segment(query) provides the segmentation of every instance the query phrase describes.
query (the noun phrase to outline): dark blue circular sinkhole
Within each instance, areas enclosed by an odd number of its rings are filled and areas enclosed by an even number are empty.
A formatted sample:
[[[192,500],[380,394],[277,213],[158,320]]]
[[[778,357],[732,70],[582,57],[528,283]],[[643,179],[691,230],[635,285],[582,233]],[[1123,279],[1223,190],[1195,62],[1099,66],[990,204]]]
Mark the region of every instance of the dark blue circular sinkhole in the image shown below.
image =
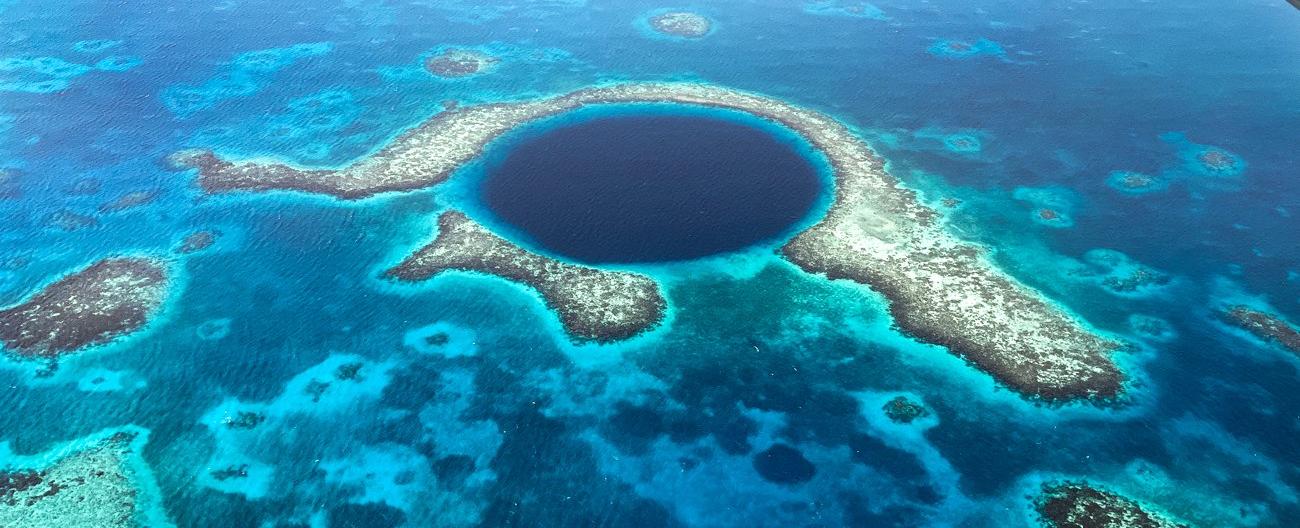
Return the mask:
[[[489,212],[510,230],[543,250],[585,263],[621,263],[681,261],[738,250],[788,235],[814,210],[827,187],[819,155],[796,133],[755,116],[737,112],[663,105],[633,105],[612,109],[582,110],[518,130],[484,160],[479,195]]]

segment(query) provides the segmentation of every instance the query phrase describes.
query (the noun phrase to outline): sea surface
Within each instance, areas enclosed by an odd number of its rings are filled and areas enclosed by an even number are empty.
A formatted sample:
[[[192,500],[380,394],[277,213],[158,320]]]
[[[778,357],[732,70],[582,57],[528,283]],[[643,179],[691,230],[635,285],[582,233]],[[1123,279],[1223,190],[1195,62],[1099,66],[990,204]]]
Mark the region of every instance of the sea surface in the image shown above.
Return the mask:
[[[1283,0],[1211,2],[936,0],[923,2],[743,1],[666,4],[634,0],[89,2],[0,0],[0,167],[19,171],[0,191],[0,307],[18,303],[49,281],[105,255],[144,254],[173,258],[181,276],[161,315],[145,331],[62,361],[53,376],[39,377],[31,364],[0,358],[0,465],[115,427],[142,427],[159,516],[175,526],[291,527],[494,526],[1039,526],[1030,498],[1046,480],[1081,480],[1123,493],[1196,526],[1300,527],[1300,357],[1222,324],[1213,311],[1227,302],[1264,306],[1296,323],[1300,318],[1300,11]],[[305,166],[336,166],[367,155],[444,107],[529,99],[615,81],[696,81],[759,93],[827,113],[849,125],[885,159],[890,172],[945,215],[955,234],[989,247],[998,265],[1098,330],[1135,344],[1118,359],[1134,384],[1116,405],[1045,405],[1026,400],[947,352],[894,329],[883,297],[862,286],[807,274],[778,258],[774,248],[823,213],[829,202],[824,162],[784,131],[723,113],[653,108],[568,118],[518,130],[442,186],[353,202],[297,193],[203,194],[192,172],[171,172],[162,160],[177,150],[201,146],[231,157],[270,157]],[[531,250],[648,274],[664,284],[670,311],[663,327],[621,344],[573,344],[534,292],[499,279],[457,272],[415,285],[395,285],[380,274],[431,238],[437,213],[455,206]],[[641,194],[609,182],[649,177],[608,168],[644,156],[648,136],[684,171]],[[423,59],[450,48],[475,49],[500,59],[480,75],[444,80],[424,70]],[[645,17],[671,7],[705,15],[714,29],[699,40],[653,35]],[[909,425],[890,422],[880,408],[899,394],[923,403],[929,414]],[[222,233],[214,247],[188,257],[171,256],[182,237],[201,228]],[[1207,172],[1196,160],[1207,148],[1225,152],[1241,171]],[[1149,175],[1159,183],[1142,193],[1114,185],[1123,170]],[[313,396],[307,387],[359,362],[359,375]],[[153,201],[118,212],[103,205],[134,191],[156,191]],[[266,421],[246,432],[225,425],[243,409],[262,413]],[[1113,286],[1136,270],[1156,279],[1132,289]],[[603,218],[587,238],[570,236],[586,218]],[[1139,333],[1154,319],[1166,332]],[[216,478],[233,466],[246,476]]]

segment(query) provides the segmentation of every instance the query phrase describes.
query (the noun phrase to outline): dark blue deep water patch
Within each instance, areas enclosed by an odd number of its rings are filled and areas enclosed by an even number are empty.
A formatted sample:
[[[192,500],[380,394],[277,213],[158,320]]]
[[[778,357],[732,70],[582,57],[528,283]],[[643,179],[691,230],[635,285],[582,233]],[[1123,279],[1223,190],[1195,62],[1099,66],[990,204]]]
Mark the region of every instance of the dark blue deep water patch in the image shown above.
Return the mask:
[[[659,262],[687,260],[741,249],[780,237],[809,215],[825,188],[817,163],[794,133],[747,116],[686,110],[677,114],[654,106],[630,111],[604,112],[533,126],[509,140],[485,163],[481,194],[485,206],[503,222],[541,248],[578,261],[593,263]]]

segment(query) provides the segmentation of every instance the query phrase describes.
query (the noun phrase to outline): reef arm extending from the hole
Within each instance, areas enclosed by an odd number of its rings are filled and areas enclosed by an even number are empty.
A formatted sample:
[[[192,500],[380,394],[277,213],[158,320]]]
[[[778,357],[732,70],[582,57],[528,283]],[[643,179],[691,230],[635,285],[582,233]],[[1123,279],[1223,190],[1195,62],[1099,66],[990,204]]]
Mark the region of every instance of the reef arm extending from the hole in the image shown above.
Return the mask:
[[[180,151],[169,156],[170,167],[178,170],[198,169],[198,184],[207,193],[284,190],[323,194],[346,200],[364,199],[383,193],[415,190],[432,186],[444,181],[456,170],[479,155],[489,142],[519,125],[578,107],[582,101],[559,97],[530,102],[492,104],[459,108],[441,113],[399,136],[377,152],[339,169],[302,168],[282,161],[262,159],[232,161],[221,158],[209,150],[195,149]]]
[[[957,239],[938,221],[938,215],[888,173],[873,151],[843,123],[825,114],[769,97],[698,83],[632,83],[596,87],[538,100],[463,107],[441,113],[398,137],[375,154],[338,170],[301,170],[282,163],[222,160],[208,151],[179,152],[172,160],[181,166],[198,167],[201,186],[210,193],[235,190],[296,189],[353,199],[435,185],[479,155],[492,140],[519,126],[541,118],[592,105],[654,103],[681,104],[736,110],[767,119],[796,131],[826,157],[833,170],[835,200],[824,218],[781,248],[783,257],[808,272],[847,279],[873,288],[886,297],[900,329],[924,341],[941,345],[1026,397],[1056,402],[1081,399],[1112,400],[1122,393],[1125,376],[1110,355],[1122,346],[1097,334],[1037,292],[999,270],[980,246]]]
[[[566,263],[528,251],[496,235],[458,211],[447,211],[438,218],[438,231],[433,241],[415,252],[384,274],[388,277],[405,282],[421,281],[448,270],[484,273],[529,286],[539,293],[548,307],[557,313],[564,328],[577,341],[609,342],[632,337],[658,325],[664,317],[666,304],[659,287],[652,279],[635,273],[605,270]]]
[[[171,283],[170,272],[164,260],[147,257],[112,257],[99,260],[84,268],[68,274],[44,287],[19,304],[0,310],[0,340],[11,355],[24,360],[55,360],[61,356],[87,347],[106,343],[145,326],[158,311],[167,297]]]

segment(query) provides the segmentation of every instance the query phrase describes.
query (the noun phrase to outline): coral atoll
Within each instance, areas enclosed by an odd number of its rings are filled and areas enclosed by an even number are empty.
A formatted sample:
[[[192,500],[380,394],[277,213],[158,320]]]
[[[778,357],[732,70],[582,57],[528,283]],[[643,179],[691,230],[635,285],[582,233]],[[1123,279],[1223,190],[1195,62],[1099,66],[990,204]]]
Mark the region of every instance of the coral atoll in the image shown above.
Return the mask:
[[[790,240],[780,251],[783,256],[806,271],[862,283],[886,295],[898,327],[924,341],[944,345],[1002,383],[1028,396],[1052,400],[1114,397],[1122,391],[1124,376],[1110,356],[1120,345],[1083,326],[1076,318],[995,267],[982,247],[958,239],[946,229],[939,215],[884,170],[883,162],[850,128],[829,116],[768,97],[697,83],[644,83],[597,87],[533,101],[464,106],[438,114],[368,157],[339,169],[308,169],[270,160],[226,160],[207,150],[184,151],[171,157],[178,168],[197,168],[201,187],[209,193],[274,189],[316,192],[346,199],[361,199],[381,193],[425,188],[439,183],[480,154],[489,142],[525,123],[594,104],[665,103],[705,106],[743,111],[776,122],[797,132],[829,160],[835,182],[835,198],[825,217]],[[580,294],[566,293],[570,285],[553,283],[543,292],[576,335],[623,336],[635,334],[658,308],[619,313],[626,319],[576,318],[560,306],[596,302]],[[437,241],[389,273],[416,279],[447,268],[526,276],[518,267],[501,265],[460,248],[450,252]],[[480,244],[515,258],[530,255],[460,216],[443,217],[466,231],[442,243],[473,247]],[[654,303],[648,293],[637,302]],[[600,329],[612,324],[620,328],[614,332]],[[648,284],[633,291],[652,292]],[[594,276],[603,272],[591,269],[584,274]],[[421,266],[420,256],[434,259]]]

